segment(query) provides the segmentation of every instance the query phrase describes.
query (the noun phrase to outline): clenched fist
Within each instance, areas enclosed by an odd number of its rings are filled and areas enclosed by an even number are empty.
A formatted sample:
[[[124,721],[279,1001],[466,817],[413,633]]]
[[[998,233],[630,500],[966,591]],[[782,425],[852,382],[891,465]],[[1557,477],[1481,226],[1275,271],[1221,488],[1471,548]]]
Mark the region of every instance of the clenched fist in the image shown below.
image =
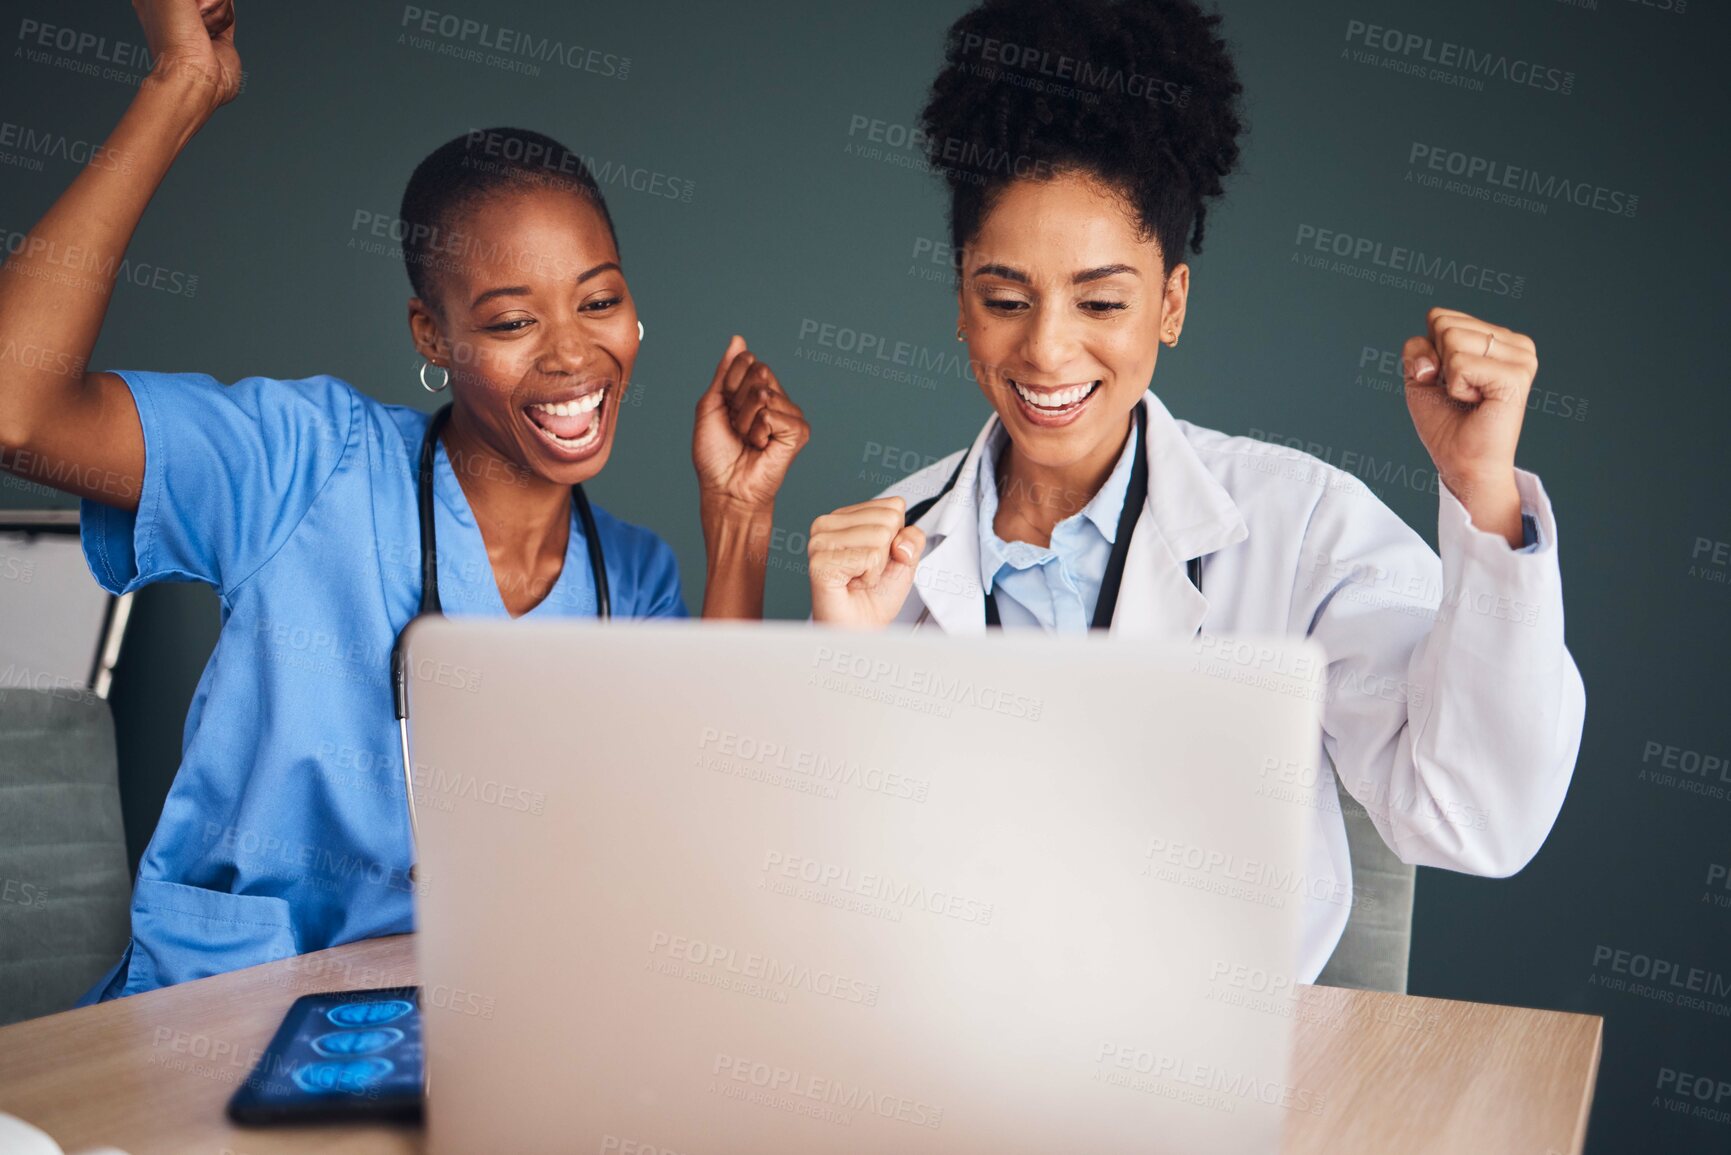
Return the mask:
[[[881,629],[893,621],[907,599],[925,543],[924,531],[904,524],[907,503],[900,497],[888,497],[842,508],[814,520],[807,549],[814,621],[858,629]]]
[[[742,510],[770,510],[792,462],[810,438],[810,429],[800,407],[792,401],[773,372],[748,349],[742,337],[732,337],[707,389],[699,398],[694,425],[693,459],[705,503],[720,503]]]
[[[1539,367],[1535,344],[1529,337],[1456,310],[1430,308],[1426,335],[1409,337],[1402,349],[1407,401],[1413,422],[1444,483],[1468,511],[1477,528],[1504,536],[1514,548],[1521,543],[1521,510],[1514,470],[1515,454],[1529,393]]]
[[[241,69],[234,41],[235,14],[233,0],[132,0],[144,32],[153,63],[152,74],[158,80],[197,84],[208,98],[207,113],[233,99],[240,89]]]

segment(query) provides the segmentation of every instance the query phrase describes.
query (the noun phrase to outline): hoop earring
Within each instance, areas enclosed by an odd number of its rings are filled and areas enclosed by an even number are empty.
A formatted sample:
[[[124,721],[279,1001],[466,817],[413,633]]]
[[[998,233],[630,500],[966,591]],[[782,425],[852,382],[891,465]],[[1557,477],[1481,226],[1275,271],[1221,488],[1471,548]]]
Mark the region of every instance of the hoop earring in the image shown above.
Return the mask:
[[[964,330],[959,324],[956,330],[956,341],[964,341]]]
[[[637,324],[638,333],[640,344],[644,336],[644,328],[643,323],[639,320]]]
[[[430,362],[424,362],[419,372],[419,377],[422,387],[429,393],[439,393],[450,385],[450,373],[448,369],[442,366],[437,366],[444,374],[444,378],[438,386],[434,386],[428,383],[427,376],[427,369],[435,366]]]

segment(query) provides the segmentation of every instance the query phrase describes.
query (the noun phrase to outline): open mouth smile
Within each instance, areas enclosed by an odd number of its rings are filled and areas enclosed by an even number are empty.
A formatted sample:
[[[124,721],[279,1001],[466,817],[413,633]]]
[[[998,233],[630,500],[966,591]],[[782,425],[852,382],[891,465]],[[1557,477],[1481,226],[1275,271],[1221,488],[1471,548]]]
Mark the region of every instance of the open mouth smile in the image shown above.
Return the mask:
[[[612,385],[602,385],[575,396],[555,401],[539,402],[524,406],[523,411],[546,445],[558,456],[569,461],[581,459],[598,447],[605,431],[606,419],[605,399]]]
[[[1064,426],[1076,420],[1102,386],[1102,380],[1053,386],[1036,386],[1005,377],[1017,399],[1020,412],[1032,424],[1048,427]]]

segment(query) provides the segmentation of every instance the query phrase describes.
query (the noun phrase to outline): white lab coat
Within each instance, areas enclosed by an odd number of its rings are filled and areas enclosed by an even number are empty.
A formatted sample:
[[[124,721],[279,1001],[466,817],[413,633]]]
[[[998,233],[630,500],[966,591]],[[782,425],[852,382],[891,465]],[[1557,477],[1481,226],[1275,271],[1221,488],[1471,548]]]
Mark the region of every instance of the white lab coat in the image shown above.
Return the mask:
[[[1585,699],[1582,679],[1565,645],[1556,527],[1548,498],[1536,475],[1516,470],[1522,506],[1537,522],[1539,545],[1531,554],[1517,554],[1503,538],[1476,529],[1459,501],[1439,484],[1439,556],[1357,478],[1302,452],[1179,422],[1151,392],[1146,394],[1149,497],[1135,528],[1111,630],[1115,636],[1187,641],[1202,627],[1211,635],[1298,635],[1321,642],[1329,661],[1318,797],[1333,797],[1332,773],[1366,807],[1384,840],[1404,862],[1501,878],[1529,863],[1552,828],[1569,784],[1582,733]],[[899,623],[954,633],[984,632],[974,475],[995,414],[968,450],[957,484],[917,520],[928,540]],[[1313,981],[1334,950],[1352,907],[1336,892],[1306,895],[1298,980]],[[1310,877],[1352,886],[1345,822],[1334,808],[1317,807]],[[913,505],[938,493],[963,455],[958,452],[885,490]],[[1203,594],[1187,578],[1186,562],[1201,557]]]

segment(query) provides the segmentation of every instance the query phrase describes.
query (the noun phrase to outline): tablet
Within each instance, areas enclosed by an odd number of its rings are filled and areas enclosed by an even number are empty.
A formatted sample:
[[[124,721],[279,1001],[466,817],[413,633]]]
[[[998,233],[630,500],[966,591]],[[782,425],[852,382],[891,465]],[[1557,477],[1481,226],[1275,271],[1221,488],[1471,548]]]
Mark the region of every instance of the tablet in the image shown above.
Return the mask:
[[[369,1120],[420,1120],[423,1107],[423,1051],[418,986],[305,995],[295,1001],[253,1070],[228,1103],[228,1115],[234,1122],[250,1125]]]

